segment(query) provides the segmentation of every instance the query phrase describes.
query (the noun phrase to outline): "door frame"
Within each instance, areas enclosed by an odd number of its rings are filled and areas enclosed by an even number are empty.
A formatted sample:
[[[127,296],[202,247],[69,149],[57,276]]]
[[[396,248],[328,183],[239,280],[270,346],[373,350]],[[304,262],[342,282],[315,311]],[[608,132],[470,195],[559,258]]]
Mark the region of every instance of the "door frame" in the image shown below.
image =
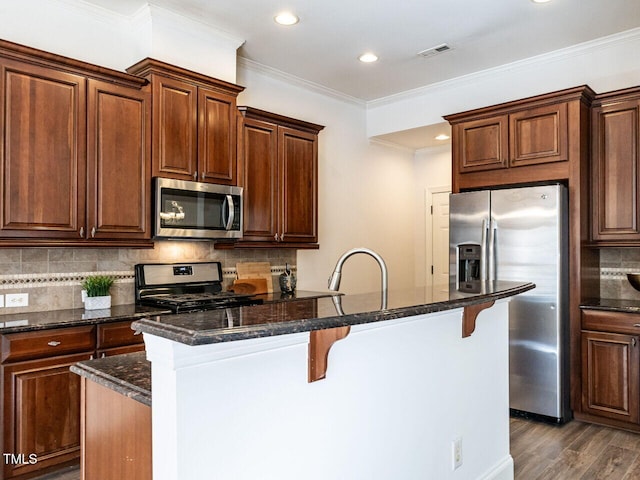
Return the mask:
[[[425,237],[425,282],[426,286],[433,286],[433,276],[431,272],[431,267],[433,264],[433,216],[432,212],[433,202],[433,195],[439,193],[451,193],[452,190],[450,185],[440,185],[442,186],[427,187],[425,190],[425,224],[426,228]]]

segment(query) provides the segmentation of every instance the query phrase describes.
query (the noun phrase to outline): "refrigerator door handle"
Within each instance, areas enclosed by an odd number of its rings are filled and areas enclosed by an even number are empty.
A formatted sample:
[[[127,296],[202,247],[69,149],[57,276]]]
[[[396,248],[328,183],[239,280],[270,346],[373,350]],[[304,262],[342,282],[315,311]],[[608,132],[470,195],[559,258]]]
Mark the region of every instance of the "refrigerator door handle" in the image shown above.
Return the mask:
[[[491,217],[489,229],[488,251],[489,274],[488,279],[491,281],[497,281],[497,269],[496,246],[496,239],[498,227],[497,221]]]
[[[488,278],[488,273],[487,269],[488,265],[488,256],[489,254],[488,249],[489,245],[488,242],[489,218],[483,218],[482,223],[481,246],[480,274],[481,281],[486,281]]]

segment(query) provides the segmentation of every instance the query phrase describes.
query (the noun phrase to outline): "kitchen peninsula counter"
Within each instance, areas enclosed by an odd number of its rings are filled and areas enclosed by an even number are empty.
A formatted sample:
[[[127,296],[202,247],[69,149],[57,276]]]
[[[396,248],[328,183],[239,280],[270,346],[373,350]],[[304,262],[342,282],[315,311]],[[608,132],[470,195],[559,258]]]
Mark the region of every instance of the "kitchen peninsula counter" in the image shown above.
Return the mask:
[[[151,419],[144,431],[153,433],[153,480],[228,478],[241,479],[413,478],[453,478],[451,440],[463,438],[465,478],[513,479],[513,461],[509,453],[508,362],[508,298],[534,288],[534,284],[497,282],[477,294],[449,293],[439,288],[389,292],[388,308],[382,311],[380,293],[308,298],[198,313],[149,317],[135,321],[133,328],[143,332],[148,356],[130,355],[120,359],[82,362],[74,367],[87,389],[93,389],[97,394],[87,396],[86,409],[113,391],[130,408],[147,407]],[[150,366],[152,409],[138,397],[140,383],[128,393],[125,364],[141,373]],[[313,358],[324,365],[323,373],[312,378]],[[93,449],[98,453],[105,443],[96,433]],[[477,329],[465,329],[467,316],[477,320]],[[131,456],[123,451],[123,469]]]
[[[345,295],[338,294],[328,297],[298,299],[289,303],[277,302],[260,305],[175,315],[167,315],[139,319],[132,324],[132,328],[141,332],[192,346],[290,334],[379,322],[473,306],[523,293],[535,287],[532,283],[500,282],[486,283],[481,293],[464,293],[456,291],[449,293],[448,286],[420,288],[400,291],[389,291],[388,308],[382,311],[380,293]]]

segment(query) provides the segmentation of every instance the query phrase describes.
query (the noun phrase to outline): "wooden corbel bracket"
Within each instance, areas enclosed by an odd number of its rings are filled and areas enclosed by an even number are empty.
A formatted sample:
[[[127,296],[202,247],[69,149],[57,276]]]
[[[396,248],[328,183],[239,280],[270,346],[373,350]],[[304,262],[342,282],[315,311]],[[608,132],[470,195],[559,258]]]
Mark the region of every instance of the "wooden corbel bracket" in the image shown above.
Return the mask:
[[[340,327],[311,331],[310,335],[308,355],[308,382],[310,383],[325,378],[328,364],[328,353],[332,346],[335,342],[344,338],[350,333],[350,326]]]
[[[495,301],[490,301],[484,303],[466,306],[463,310],[462,321],[462,338],[468,337],[474,332],[476,324],[476,320],[479,313],[485,309],[489,308],[494,305]]]

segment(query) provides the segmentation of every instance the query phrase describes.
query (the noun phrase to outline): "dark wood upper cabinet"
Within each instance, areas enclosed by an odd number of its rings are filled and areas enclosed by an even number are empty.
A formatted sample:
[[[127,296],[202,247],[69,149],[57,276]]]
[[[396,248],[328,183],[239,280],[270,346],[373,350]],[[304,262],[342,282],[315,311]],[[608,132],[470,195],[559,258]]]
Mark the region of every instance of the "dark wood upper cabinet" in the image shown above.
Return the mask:
[[[2,201],[0,224],[0,246],[83,246],[87,245],[130,246],[152,246],[150,227],[150,101],[142,88],[147,83],[145,79],[0,40],[0,127],[4,135],[0,138],[0,197]]]
[[[88,239],[151,239],[150,221],[151,217],[151,168],[150,147],[151,129],[149,99],[147,92],[89,79],[87,195]]]
[[[444,117],[452,126],[452,151],[453,155],[452,184],[453,191],[537,182],[567,180],[573,175],[570,159],[572,147],[577,163],[582,161],[574,153],[583,150],[581,145],[587,137],[582,134],[589,125],[584,119],[594,94],[589,87],[583,86],[456,114]]]
[[[513,167],[543,163],[559,162],[568,160],[567,103],[562,103],[520,111],[509,115],[510,149],[509,166]]]
[[[148,58],[129,68],[127,72],[146,77],[149,81],[152,94],[152,136],[153,140],[152,153],[153,176],[233,185],[237,184],[236,147],[236,97],[244,88],[239,86]]]
[[[640,87],[598,96],[592,114],[592,189],[591,202],[592,216],[592,240],[598,244],[625,245],[640,245]]]
[[[3,133],[1,148],[2,156],[1,184],[2,214],[0,229],[0,237],[63,238],[78,239],[81,227],[85,225],[84,198],[85,194],[86,148],[85,102],[86,98],[84,76],[46,67],[0,57],[0,91],[2,95],[0,99],[0,127]]]
[[[460,157],[460,171],[466,172],[484,170],[494,170],[508,167],[508,116],[504,115],[486,119],[466,121],[454,126],[454,133]]]
[[[248,107],[237,107],[240,114],[238,121],[239,140],[238,145],[238,155],[239,185],[244,188],[244,238],[234,244],[218,242],[215,248],[244,247],[264,247],[317,248],[317,241],[318,133],[325,127]]]

